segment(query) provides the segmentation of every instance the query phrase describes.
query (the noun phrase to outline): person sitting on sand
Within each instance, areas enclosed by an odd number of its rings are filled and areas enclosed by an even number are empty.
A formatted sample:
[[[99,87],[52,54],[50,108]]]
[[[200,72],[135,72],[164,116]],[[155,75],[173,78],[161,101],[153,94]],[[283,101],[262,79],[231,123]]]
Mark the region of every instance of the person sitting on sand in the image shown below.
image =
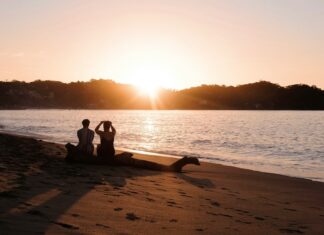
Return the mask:
[[[100,143],[97,147],[97,157],[113,162],[115,155],[114,143],[114,139],[116,134],[116,130],[115,129],[110,121],[101,121],[97,126],[95,129],[95,133],[99,135],[100,139]],[[103,131],[99,130],[99,129],[102,124],[103,124]]]
[[[186,156],[170,165],[165,165],[145,160],[137,159],[132,157],[133,154],[126,152],[115,155],[114,140],[116,133],[116,129],[112,125],[111,121],[101,121],[94,130],[100,137],[100,143],[97,148],[97,157],[87,154],[83,154],[83,152],[79,151],[77,147],[69,143],[65,145],[67,151],[67,155],[65,159],[67,162],[76,163],[96,164],[100,165],[123,166],[127,166],[141,168],[150,170],[161,171],[181,172],[182,169],[185,165],[190,164],[200,165],[198,158]],[[103,123],[104,130],[100,132],[99,128]],[[91,139],[91,145],[92,143],[93,137],[89,139]]]
[[[192,157],[186,157],[186,156],[172,164],[168,166],[149,161],[132,158],[133,154],[125,152],[120,154],[115,154],[114,144],[114,140],[116,133],[116,129],[112,125],[112,121],[101,121],[94,130],[100,137],[100,144],[97,148],[97,161],[98,163],[114,165],[125,166],[130,166],[134,167],[160,171],[169,171],[180,172],[185,165],[190,164],[200,165],[198,158]],[[103,123],[103,131],[98,130]]]
[[[92,144],[94,137],[94,131],[90,129],[89,128],[90,122],[88,119],[84,119],[82,122],[83,128],[79,129],[77,132],[77,134],[79,142],[77,146],[78,150],[83,153],[87,155],[93,155],[94,147],[93,142]]]
[[[90,157],[93,156],[94,146],[92,142],[93,142],[94,136],[94,131],[90,129],[89,128],[90,122],[87,118],[82,121],[83,128],[79,129],[77,132],[77,136],[79,141],[77,146],[74,145],[70,143],[68,143],[64,146],[68,149],[68,152],[66,158],[67,161],[76,161],[81,159],[86,160]]]

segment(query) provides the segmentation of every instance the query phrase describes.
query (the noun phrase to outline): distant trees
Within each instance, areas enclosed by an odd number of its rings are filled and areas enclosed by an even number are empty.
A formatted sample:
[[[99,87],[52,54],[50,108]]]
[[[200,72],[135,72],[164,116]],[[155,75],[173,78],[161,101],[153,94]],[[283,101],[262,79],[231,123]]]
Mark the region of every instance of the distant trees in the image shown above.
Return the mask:
[[[198,87],[194,87],[178,91],[166,90],[160,90],[158,98],[155,101],[153,107],[150,98],[139,94],[136,88],[130,85],[122,84],[117,83],[111,80],[104,80],[100,79],[87,82],[73,82],[68,84],[56,81],[42,81],[38,80],[29,83],[16,81],[6,82],[0,82],[0,109],[40,108],[102,109],[151,109],[152,107],[160,109],[222,109],[267,110],[281,110],[285,109],[290,110],[294,109],[299,110],[324,110],[324,91],[314,86],[300,84],[284,87],[265,81],[236,86],[203,85]]]

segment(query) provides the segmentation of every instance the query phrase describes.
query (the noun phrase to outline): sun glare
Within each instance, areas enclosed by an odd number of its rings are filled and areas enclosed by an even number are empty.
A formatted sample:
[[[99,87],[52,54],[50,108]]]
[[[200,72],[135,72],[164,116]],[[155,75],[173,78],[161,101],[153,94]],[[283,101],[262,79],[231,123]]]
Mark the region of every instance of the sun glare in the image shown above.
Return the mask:
[[[152,99],[158,98],[158,92],[160,88],[164,87],[164,83],[171,77],[169,72],[153,63],[143,63],[143,64],[136,66],[138,67],[132,68],[132,67],[128,69],[128,74],[127,72],[125,81],[126,80],[137,87],[140,95],[144,95],[148,96]]]
[[[158,93],[159,87],[156,85],[148,83],[142,83],[144,84],[139,84],[135,86],[138,88],[138,89],[141,95],[146,95],[153,99],[156,98]]]

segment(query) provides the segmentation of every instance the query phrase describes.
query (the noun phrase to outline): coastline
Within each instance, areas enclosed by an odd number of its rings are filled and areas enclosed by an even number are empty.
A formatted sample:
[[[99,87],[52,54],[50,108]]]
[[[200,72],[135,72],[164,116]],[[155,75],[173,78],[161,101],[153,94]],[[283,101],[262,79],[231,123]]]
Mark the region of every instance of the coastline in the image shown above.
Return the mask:
[[[218,160],[212,159],[212,160],[204,158],[198,158],[201,162],[219,165],[232,167],[245,170],[249,170],[259,172],[278,175],[302,179],[305,179],[317,182],[324,182],[323,178],[320,178],[308,176],[299,176],[286,172],[284,174],[278,171],[276,171],[270,167],[264,167],[260,170],[260,166],[255,166],[251,165],[247,166],[246,164],[242,165],[243,164],[234,164],[229,161],[225,162],[222,160]],[[7,134],[20,137],[33,138],[47,142],[61,145],[65,145],[67,143],[62,141],[58,142],[48,136],[43,136],[39,134],[31,133],[25,133],[21,132],[21,133],[14,131],[9,131],[4,129],[0,129],[0,134]],[[155,157],[162,157],[179,159],[185,155],[178,155],[171,153],[171,154],[160,152],[155,152],[142,150],[138,150],[121,147],[116,147],[116,151],[123,151],[130,152],[136,155],[146,155]],[[76,142],[72,142],[73,144],[77,144]]]
[[[126,167],[95,166],[65,163],[64,159],[65,151],[64,146],[27,137],[0,134],[0,148],[1,152],[0,169],[0,230],[7,234],[33,234],[37,233],[48,234],[155,234],[315,234],[321,234],[324,229],[324,203],[322,199],[324,192],[324,184],[320,182],[268,173],[260,172],[204,162],[199,166],[186,166],[181,173],[173,173],[159,172]],[[134,157],[158,162],[169,165],[175,159],[135,153]]]

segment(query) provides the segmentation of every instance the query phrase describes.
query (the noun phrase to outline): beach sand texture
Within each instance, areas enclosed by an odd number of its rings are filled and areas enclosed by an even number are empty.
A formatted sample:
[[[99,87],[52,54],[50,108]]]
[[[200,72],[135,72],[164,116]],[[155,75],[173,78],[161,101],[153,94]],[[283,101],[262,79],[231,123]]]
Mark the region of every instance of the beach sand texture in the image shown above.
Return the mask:
[[[65,150],[64,146],[24,137],[0,134],[0,234],[199,234],[324,234],[324,184],[308,180],[247,170],[215,164],[203,163],[199,166],[191,165],[184,168],[182,173],[159,172],[134,168],[72,164],[64,162]],[[135,157],[168,164],[175,161],[174,159],[140,154],[135,154]]]

